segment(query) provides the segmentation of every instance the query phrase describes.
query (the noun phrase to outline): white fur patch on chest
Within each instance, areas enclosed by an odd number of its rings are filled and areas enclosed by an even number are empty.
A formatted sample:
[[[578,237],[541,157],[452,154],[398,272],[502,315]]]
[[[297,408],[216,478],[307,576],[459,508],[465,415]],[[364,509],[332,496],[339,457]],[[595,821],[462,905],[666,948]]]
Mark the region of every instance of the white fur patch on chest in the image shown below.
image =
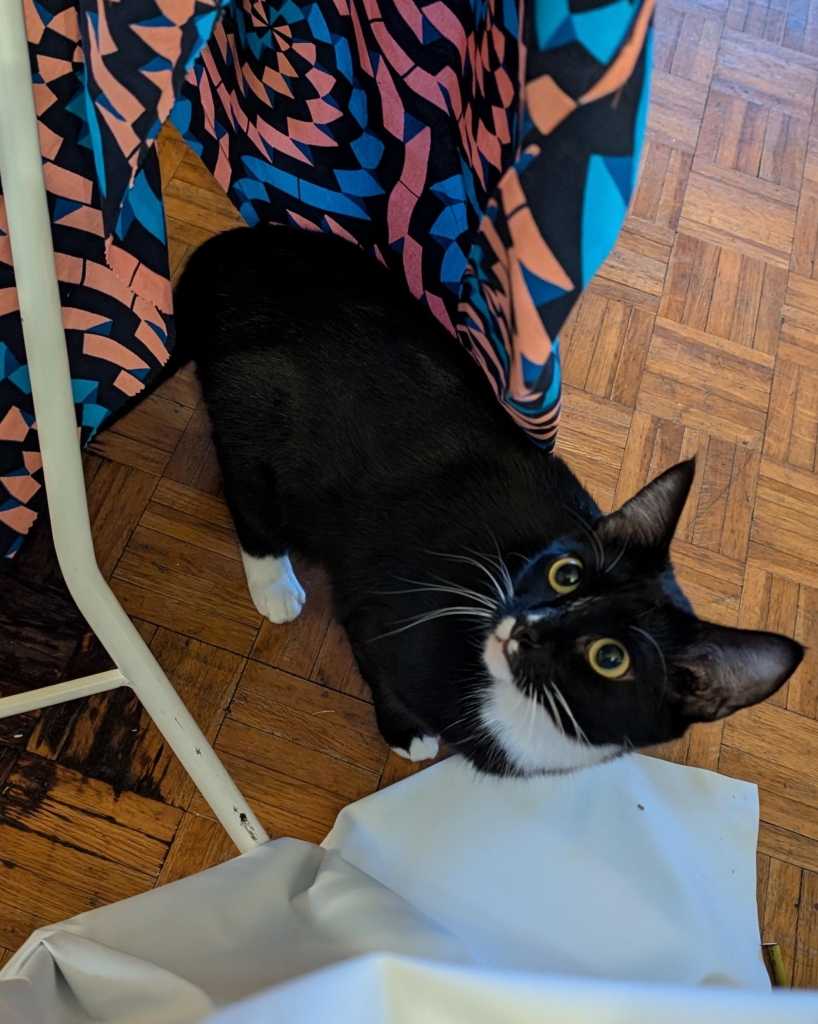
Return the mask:
[[[526,774],[579,770],[597,765],[620,753],[620,748],[614,745],[590,746],[561,732],[546,709],[536,700],[523,693],[511,678],[498,678],[494,676],[491,686],[486,690],[481,709],[481,719],[487,730],[500,745],[515,768]]]

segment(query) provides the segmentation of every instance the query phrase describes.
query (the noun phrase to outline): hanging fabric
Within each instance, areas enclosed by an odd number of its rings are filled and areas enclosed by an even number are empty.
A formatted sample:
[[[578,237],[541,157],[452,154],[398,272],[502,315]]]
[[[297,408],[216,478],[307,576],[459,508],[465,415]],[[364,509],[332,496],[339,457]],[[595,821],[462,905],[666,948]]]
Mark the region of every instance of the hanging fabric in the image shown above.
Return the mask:
[[[560,405],[559,331],[573,304],[614,245],[634,184],[646,117],[651,0],[284,0],[280,7],[266,0],[24,0],[44,165],[81,440],[87,444],[111,413],[139,394],[173,349],[173,324],[165,223],[155,139],[170,117],[251,225],[264,221],[335,233],[362,246],[403,278],[410,291],[479,362],[511,417],[545,449],[554,445]],[[0,483],[0,552],[13,557],[44,504],[40,459],[2,201],[0,196]]]

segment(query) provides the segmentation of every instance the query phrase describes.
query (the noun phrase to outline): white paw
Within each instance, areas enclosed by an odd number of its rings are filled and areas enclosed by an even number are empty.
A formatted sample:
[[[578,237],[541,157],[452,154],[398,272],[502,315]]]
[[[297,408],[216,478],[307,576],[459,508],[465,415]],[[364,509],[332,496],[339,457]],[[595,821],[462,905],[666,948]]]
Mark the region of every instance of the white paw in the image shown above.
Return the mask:
[[[292,621],[299,615],[306,600],[306,595],[295,575],[288,556],[257,558],[242,551],[242,557],[251,598],[258,612],[275,624],[281,624]]]
[[[397,755],[412,762],[417,762],[434,759],[437,755],[439,751],[439,742],[437,737],[427,735],[420,737],[415,737],[412,741],[409,749],[395,747],[391,748]]]

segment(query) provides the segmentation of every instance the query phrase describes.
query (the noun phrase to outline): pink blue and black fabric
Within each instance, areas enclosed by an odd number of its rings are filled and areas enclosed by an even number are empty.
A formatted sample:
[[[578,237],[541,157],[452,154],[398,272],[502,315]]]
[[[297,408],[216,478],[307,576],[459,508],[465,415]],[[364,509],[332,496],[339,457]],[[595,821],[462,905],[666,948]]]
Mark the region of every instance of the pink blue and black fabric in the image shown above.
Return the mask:
[[[512,418],[541,446],[553,446],[560,407],[559,330],[575,301],[615,243],[633,187],[647,112],[651,0],[221,0],[24,0],[46,181],[81,440],[87,444],[111,413],[138,394],[167,359],[174,340],[166,232],[155,138],[169,117],[219,181],[249,224],[267,221],[338,234],[362,246],[404,278],[409,290],[477,359]],[[0,551],[12,557],[44,504],[40,458],[2,201],[0,197]]]

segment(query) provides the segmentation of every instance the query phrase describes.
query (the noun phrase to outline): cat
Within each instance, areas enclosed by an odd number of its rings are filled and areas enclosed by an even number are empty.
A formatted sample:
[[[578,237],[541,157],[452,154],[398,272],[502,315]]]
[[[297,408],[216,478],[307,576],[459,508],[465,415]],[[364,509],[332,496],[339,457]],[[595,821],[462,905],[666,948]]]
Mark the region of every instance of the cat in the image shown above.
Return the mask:
[[[346,630],[363,678],[371,689],[379,728],[388,745],[410,761],[433,758],[442,738],[484,773],[518,776],[573,771],[682,736],[691,723],[716,720],[769,697],[788,679],[803,657],[801,645],[782,635],[722,627],[699,619],[674,578],[668,550],[695,474],[692,460],[669,468],[613,513],[604,515],[564,461],[536,446],[503,410],[478,365],[391,273],[366,252],[337,237],[279,227],[240,228],[207,241],[191,258],[175,293],[179,355],[196,363],[252,599],[259,612],[276,624],[293,620],[306,600],[288,557],[291,550],[323,566],[331,580],[335,614]]]

